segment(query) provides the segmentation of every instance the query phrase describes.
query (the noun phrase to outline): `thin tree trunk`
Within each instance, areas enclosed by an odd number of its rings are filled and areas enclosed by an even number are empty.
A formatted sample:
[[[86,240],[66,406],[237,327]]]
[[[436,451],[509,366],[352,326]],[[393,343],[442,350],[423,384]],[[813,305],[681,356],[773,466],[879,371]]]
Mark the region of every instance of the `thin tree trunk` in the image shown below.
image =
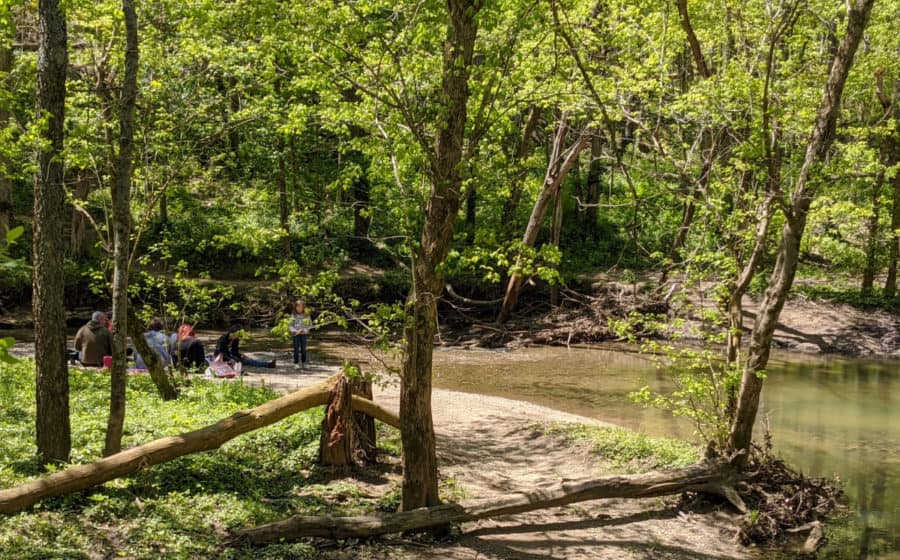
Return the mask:
[[[299,212],[298,192],[299,190],[299,172],[298,157],[296,145],[296,140],[294,134],[291,134],[289,140],[289,149],[291,161],[291,204],[292,212],[296,213]]]
[[[867,235],[866,252],[866,263],[864,268],[861,286],[861,294],[868,295],[872,293],[875,278],[877,271],[878,234],[881,209],[880,200],[884,177],[883,173],[879,173],[874,183],[872,190],[872,208],[866,224]]]
[[[893,180],[891,230],[889,253],[888,270],[883,292],[885,297],[892,297],[896,296],[898,258],[900,258],[900,230],[900,173],[895,173]],[[879,68],[875,72],[876,93],[883,108],[887,119],[892,120],[895,125],[900,125],[900,121],[897,117],[898,111],[892,97],[885,91],[883,75],[883,70]],[[888,134],[883,140],[885,144],[881,152],[883,156],[881,163],[886,168],[890,168],[900,162],[900,144],[895,135]]]
[[[477,189],[475,185],[471,185],[467,196],[466,197],[466,214],[465,219],[466,245],[473,246],[475,239],[477,200]]]
[[[133,0],[122,0],[122,11],[125,24],[125,67],[120,104],[118,149],[112,193],[112,201],[114,236],[113,309],[113,361],[110,375],[111,381],[110,411],[103,454],[107,456],[120,452],[125,413],[127,376],[128,271],[131,221],[130,208],[134,127],[134,118],[137,94],[137,80],[139,53],[137,19]]]
[[[463,144],[467,119],[468,84],[477,32],[476,16],[482,4],[474,0],[448,0],[449,16],[443,61],[441,99],[444,105],[431,156],[432,189],[427,204],[421,242],[414,256],[412,286],[406,305],[406,321],[404,327],[405,353],[402,366],[400,404],[401,433],[403,449],[402,511],[438,504],[437,465],[431,404],[433,339],[436,331],[436,302],[443,288],[443,274],[439,266],[446,258],[460,204],[463,178],[461,171]]]
[[[166,401],[177,399],[177,393],[171,377],[156,353],[151,349],[143,335],[141,324],[133,311],[133,307],[129,303],[127,329],[136,350],[144,360],[150,375],[162,399]]]
[[[580,134],[574,144],[564,152],[563,147],[568,130],[567,114],[563,113],[558,124],[547,170],[542,188],[535,202],[529,221],[522,238],[522,244],[529,247],[533,247],[535,243],[548,208],[551,202],[559,193],[563,180],[578,158],[581,151],[587,146],[589,137],[586,133]],[[521,274],[512,274],[508,281],[503,303],[497,318],[498,323],[503,324],[508,320],[517,301],[524,279]]]
[[[633,475],[616,475],[586,480],[575,480],[500,497],[487,498],[462,504],[447,504],[390,514],[349,517],[315,516],[296,516],[283,520],[239,531],[230,540],[230,544],[250,543],[260,545],[307,537],[315,537],[331,539],[366,538],[388,534],[419,530],[442,525],[517,514],[591,500],[614,498],[644,498],[671,495],[689,491],[712,493],[722,495],[731,500],[739,510],[747,510],[733,486],[739,479],[730,465],[720,463],[709,465],[698,465],[668,472],[655,472]]]
[[[70,256],[77,262],[82,262],[87,254],[87,248],[85,243],[87,230],[87,220],[80,210],[73,208],[72,215],[70,237]],[[75,204],[82,204],[87,200],[91,187],[91,183],[90,179],[86,173],[80,171],[76,173],[75,186],[75,190],[73,194],[73,199]]]
[[[35,178],[33,252],[33,307],[35,343],[36,393],[36,426],[37,454],[42,463],[68,461],[71,444],[69,412],[69,393],[66,349],[63,265],[64,246],[65,194],[63,179],[63,131],[68,57],[66,20],[58,0],[40,0],[38,6],[39,48],[38,52],[36,106],[38,118],[48,117],[47,127],[40,133],[44,141],[37,150],[38,167]]]
[[[557,191],[551,229],[551,244],[559,249],[561,238],[561,233],[563,217],[563,199],[561,189]],[[551,306],[556,307],[558,304],[559,289],[557,284],[553,284],[551,287],[550,300]]]
[[[603,171],[603,167],[601,159],[602,153],[602,139],[599,133],[594,133],[591,142],[591,157],[588,171],[585,219],[586,238],[590,240],[595,240],[597,234],[598,206],[600,198],[600,189]]]
[[[847,31],[834,58],[801,170],[791,197],[774,270],[754,326],[748,358],[744,368],[735,417],[730,430],[729,444],[732,449],[749,451],[763,381],[761,373],[767,366],[773,334],[782,308],[792,285],[798,262],[800,245],[810,205],[816,194],[814,186],[809,183],[815,167],[822,162],[834,139],[842,92],[858,46],[868,21],[874,0],[858,0],[849,10]]]
[[[282,256],[285,261],[290,261],[292,252],[289,221],[289,202],[287,188],[287,172],[286,159],[288,155],[283,137],[279,137],[278,176],[279,198],[279,209],[280,225],[283,237],[282,242]]]
[[[532,104],[529,109],[527,119],[514,155],[512,165],[513,171],[510,175],[510,193],[504,204],[502,212],[501,225],[506,233],[506,239],[512,239],[516,232],[516,217],[523,192],[523,185],[526,172],[522,167],[524,161],[531,153],[534,147],[534,143],[532,137],[542,114],[542,109]]]
[[[893,192],[891,226],[891,240],[889,252],[889,265],[883,293],[885,297],[895,297],[897,288],[897,276],[898,260],[900,260],[900,224],[900,173],[897,173],[892,180]]]
[[[9,175],[10,162],[4,153],[0,153],[0,249],[6,245],[6,235],[12,226],[12,181]],[[6,75],[12,70],[13,58],[11,43],[14,32],[10,32],[9,36],[3,38],[0,47],[0,75]],[[5,103],[0,103],[0,131],[5,130],[9,124],[10,114]]]

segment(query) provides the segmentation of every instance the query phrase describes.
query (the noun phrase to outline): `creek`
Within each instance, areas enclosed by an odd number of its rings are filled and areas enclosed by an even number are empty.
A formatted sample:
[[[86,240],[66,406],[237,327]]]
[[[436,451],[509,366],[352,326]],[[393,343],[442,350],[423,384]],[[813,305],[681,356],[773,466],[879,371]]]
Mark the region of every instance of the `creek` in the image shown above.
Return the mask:
[[[830,559],[900,560],[900,368],[897,362],[863,360],[774,352],[768,369],[755,435],[759,440],[766,429],[772,434],[774,453],[809,476],[841,478],[848,498],[849,517],[826,525],[829,544],[818,557]],[[627,346],[599,346],[586,348],[532,347],[509,351],[492,351],[475,349],[437,348],[434,356],[434,385],[440,388],[521,400],[627,427],[653,435],[697,441],[690,421],[632,403],[627,394],[646,384],[656,390],[672,388],[671,380],[650,359]],[[313,348],[319,359],[339,363],[342,358],[364,359],[365,354],[356,347],[322,341]],[[770,553],[769,558],[784,557],[783,553]]]

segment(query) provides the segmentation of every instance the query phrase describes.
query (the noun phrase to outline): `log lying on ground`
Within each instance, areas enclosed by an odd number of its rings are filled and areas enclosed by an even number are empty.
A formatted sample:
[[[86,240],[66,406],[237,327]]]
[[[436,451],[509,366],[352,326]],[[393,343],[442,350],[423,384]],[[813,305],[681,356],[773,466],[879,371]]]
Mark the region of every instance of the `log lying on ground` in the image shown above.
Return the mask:
[[[371,400],[362,397],[358,395],[352,395],[352,405],[353,411],[363,413],[392,427],[400,430],[400,423],[399,416],[393,412],[382,407]]]
[[[11,514],[26,508],[45,498],[66,494],[89,488],[137,471],[142,468],[166,462],[184,455],[216,449],[226,442],[240,435],[275,423],[287,417],[316,406],[324,405],[339,375],[335,375],[317,384],[268,402],[249,410],[240,411],[216,423],[194,431],[164,438],[131,448],[90,464],[79,465],[5,490],[0,490],[0,514]]]
[[[464,504],[447,504],[391,514],[348,517],[310,516],[296,516],[280,521],[236,532],[230,540],[231,544],[241,543],[264,544],[306,537],[315,537],[335,539],[372,537],[392,533],[414,531],[447,524],[515,514],[590,500],[606,498],[643,498],[677,494],[688,491],[702,491],[721,495],[733,502],[738,509],[746,509],[733,487],[740,477],[728,463],[720,462],[693,466],[673,471],[624,476],[611,476],[594,479],[568,482],[528,492],[513,494],[507,497],[485,499]]]

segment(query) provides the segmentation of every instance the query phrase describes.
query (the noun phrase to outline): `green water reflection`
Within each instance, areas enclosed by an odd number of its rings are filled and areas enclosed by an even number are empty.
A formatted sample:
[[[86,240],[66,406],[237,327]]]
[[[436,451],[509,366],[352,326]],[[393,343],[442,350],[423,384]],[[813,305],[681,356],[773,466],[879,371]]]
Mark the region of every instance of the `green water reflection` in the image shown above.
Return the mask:
[[[844,482],[856,518],[830,532],[831,543],[822,558],[900,559],[900,393],[900,363],[778,355],[771,363],[761,403],[758,434],[766,423],[773,434],[776,452],[813,477],[838,475]],[[648,359],[626,348],[567,349],[563,348],[531,348],[508,352],[448,350],[435,352],[435,386],[529,401],[561,410],[611,422],[657,435],[691,439],[693,430],[689,423],[661,412],[636,406],[627,400],[627,393],[646,383],[657,389],[667,387],[667,380]]]

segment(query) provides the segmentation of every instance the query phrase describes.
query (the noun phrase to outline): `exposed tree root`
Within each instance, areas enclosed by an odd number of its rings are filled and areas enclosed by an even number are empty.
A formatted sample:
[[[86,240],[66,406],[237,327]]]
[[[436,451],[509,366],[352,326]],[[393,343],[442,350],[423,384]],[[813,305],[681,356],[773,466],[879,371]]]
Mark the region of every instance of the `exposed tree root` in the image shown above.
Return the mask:
[[[812,553],[823,541],[824,536],[821,522],[839,507],[843,492],[837,482],[821,478],[808,478],[791,468],[781,460],[764,454],[749,468],[755,471],[750,479],[741,485],[741,492],[753,514],[745,515],[737,535],[744,544],[755,543],[773,543],[785,538],[787,534],[809,532],[805,548],[810,548]]]

